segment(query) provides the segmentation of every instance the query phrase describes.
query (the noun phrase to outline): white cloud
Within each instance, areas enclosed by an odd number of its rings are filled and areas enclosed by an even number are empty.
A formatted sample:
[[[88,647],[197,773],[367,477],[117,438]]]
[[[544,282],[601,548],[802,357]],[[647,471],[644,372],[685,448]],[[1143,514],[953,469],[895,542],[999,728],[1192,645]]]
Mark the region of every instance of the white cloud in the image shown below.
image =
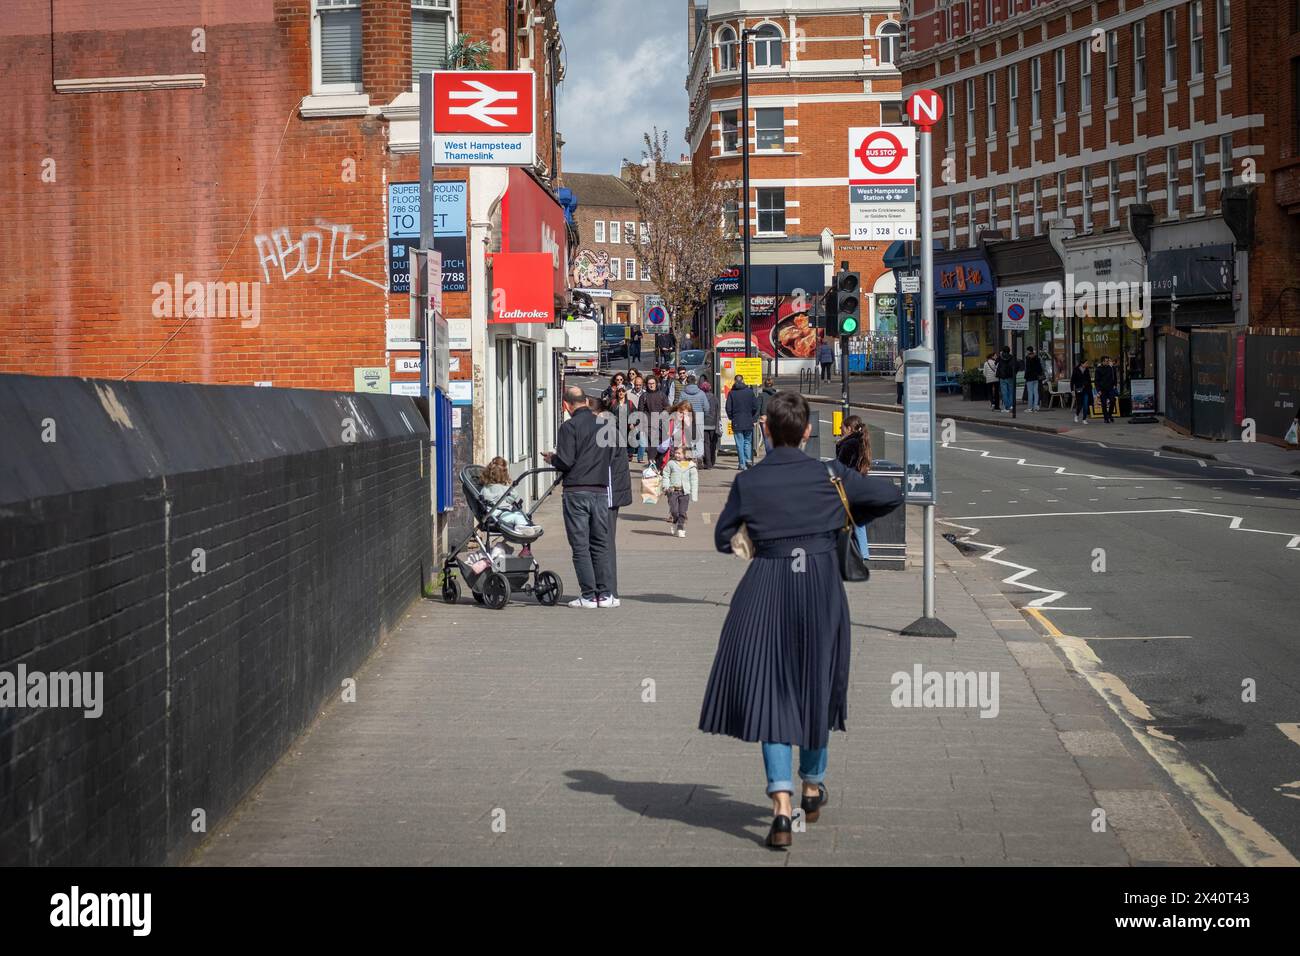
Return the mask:
[[[641,159],[643,135],[655,126],[669,133],[669,151],[685,153],[687,43],[685,4],[666,0],[559,0],[559,20],[567,56],[566,76],[559,93],[559,129],[566,142],[563,167],[569,171],[617,174],[622,159]]]

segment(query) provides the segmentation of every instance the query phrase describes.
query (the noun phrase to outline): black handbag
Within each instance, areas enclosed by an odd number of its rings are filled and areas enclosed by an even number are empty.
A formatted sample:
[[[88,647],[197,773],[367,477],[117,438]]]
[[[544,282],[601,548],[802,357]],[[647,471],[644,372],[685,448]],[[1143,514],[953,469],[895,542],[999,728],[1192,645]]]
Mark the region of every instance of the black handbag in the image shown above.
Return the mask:
[[[865,558],[861,553],[857,540],[850,507],[840,476],[836,474],[829,462],[826,466],[830,480],[839,495],[845,514],[845,524],[837,532],[836,548],[841,579],[846,582],[861,582],[869,580],[870,572]]]

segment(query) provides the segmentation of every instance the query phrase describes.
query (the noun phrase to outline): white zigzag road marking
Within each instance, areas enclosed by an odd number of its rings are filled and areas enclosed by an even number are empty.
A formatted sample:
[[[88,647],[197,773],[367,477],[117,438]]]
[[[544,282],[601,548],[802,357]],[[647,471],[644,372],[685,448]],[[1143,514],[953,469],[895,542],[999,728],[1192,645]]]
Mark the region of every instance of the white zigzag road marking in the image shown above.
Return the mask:
[[[1058,475],[1109,481],[1172,481],[1176,480],[1192,482],[1205,481],[1245,481],[1245,478],[1204,478],[1100,475],[1087,472],[1076,472],[1068,470],[1068,466],[1056,466],[1032,462],[1022,457],[996,455],[987,450],[969,448],[949,443],[939,443],[942,448],[977,454],[979,457],[994,460],[1009,461],[1023,467],[1047,469]],[[1242,471],[1251,476],[1251,480],[1279,483],[1300,483],[1300,478],[1294,478],[1258,475],[1252,469],[1239,466],[1216,465],[1215,468]],[[1203,468],[1208,466],[1199,459],[1189,458],[1184,460],[1198,462]],[[1152,453],[1157,457],[1163,457],[1159,451]]]
[[[958,539],[964,543],[987,550],[987,554],[981,556],[981,560],[1014,569],[1014,573],[1002,579],[1002,583],[1011,584],[1044,595],[1029,602],[1028,607],[1046,607],[1066,596],[1067,592],[1043,587],[1028,583],[1022,579],[1037,573],[1038,569],[1016,563],[999,557],[1006,549],[1002,546],[997,546],[971,540],[973,536],[981,532],[979,528],[962,525],[951,519],[939,519],[939,523],[964,530],[969,533]],[[1071,608],[1051,607],[1052,610],[1092,610],[1089,608]]]

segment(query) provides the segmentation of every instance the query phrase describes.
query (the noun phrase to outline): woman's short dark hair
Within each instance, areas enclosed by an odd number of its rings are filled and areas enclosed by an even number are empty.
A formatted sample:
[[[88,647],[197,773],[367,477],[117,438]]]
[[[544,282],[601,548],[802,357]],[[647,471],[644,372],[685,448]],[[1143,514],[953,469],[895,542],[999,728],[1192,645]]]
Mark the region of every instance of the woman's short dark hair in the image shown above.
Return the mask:
[[[809,423],[810,407],[807,401],[798,393],[790,392],[779,392],[769,400],[764,411],[766,416],[768,429],[773,445],[784,447],[796,447],[804,440],[804,433]]]

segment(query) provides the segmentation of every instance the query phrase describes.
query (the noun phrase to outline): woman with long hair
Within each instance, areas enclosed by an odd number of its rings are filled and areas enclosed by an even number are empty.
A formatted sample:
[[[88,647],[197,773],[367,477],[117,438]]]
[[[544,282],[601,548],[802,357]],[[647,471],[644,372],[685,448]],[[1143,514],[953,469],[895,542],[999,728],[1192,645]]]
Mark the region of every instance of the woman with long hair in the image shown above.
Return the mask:
[[[871,451],[870,434],[864,421],[858,415],[851,415],[843,421],[842,436],[836,445],[836,458],[847,468],[863,475],[870,473],[872,456]],[[864,559],[868,557],[869,550],[866,524],[855,525],[855,535],[860,552]]]
[[[732,597],[708,681],[699,724],[701,730],[760,743],[774,816],[766,845],[783,850],[792,843],[793,746],[800,747],[801,806],[809,823],[816,822],[830,795],[825,785],[830,730],[845,730],[850,660],[850,617],[836,550],[837,534],[846,522],[845,503],[855,525],[889,513],[902,503],[901,491],[891,481],[858,473],[837,462],[823,463],[801,451],[811,433],[808,402],[798,394],[783,391],[768,401],[764,429],[774,448],[755,466],[737,474],[715,529],[715,546],[726,554],[747,535],[754,555]]]

